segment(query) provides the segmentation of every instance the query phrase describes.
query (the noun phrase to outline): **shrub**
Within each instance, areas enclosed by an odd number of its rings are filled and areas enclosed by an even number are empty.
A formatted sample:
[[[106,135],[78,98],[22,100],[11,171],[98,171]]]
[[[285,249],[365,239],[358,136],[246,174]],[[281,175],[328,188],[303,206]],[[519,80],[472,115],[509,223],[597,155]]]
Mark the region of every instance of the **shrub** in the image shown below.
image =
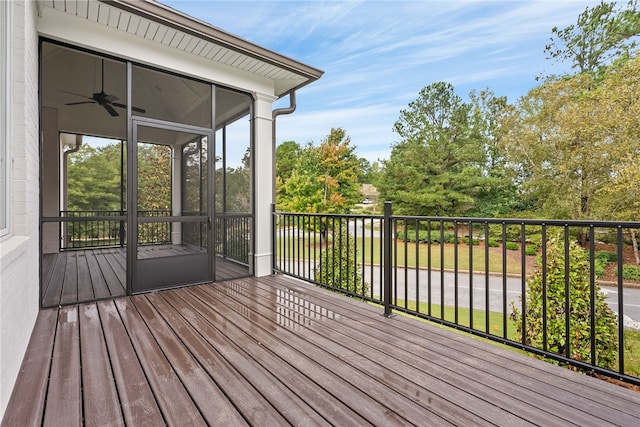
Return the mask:
[[[623,268],[623,279],[627,280],[640,281],[640,266],[630,265],[624,265]]]
[[[597,285],[595,290],[596,324],[596,342],[592,343],[590,337],[590,305],[589,263],[585,251],[575,243],[570,243],[569,254],[569,265],[570,337],[565,336],[566,311],[564,243],[561,238],[551,237],[547,243],[547,263],[546,290],[547,300],[543,302],[543,279],[540,267],[527,281],[528,289],[526,296],[526,311],[522,314],[513,302],[511,318],[515,323],[517,340],[533,347],[542,348],[544,333],[547,338],[547,347],[549,351],[581,361],[591,362],[601,367],[614,369],[617,359],[618,336],[616,315],[606,303],[604,294]],[[546,304],[546,330],[543,329],[543,304]],[[591,345],[595,345],[596,361],[591,361]],[[524,315],[526,330],[522,330],[522,319]],[[567,354],[567,340],[569,344],[569,353]]]
[[[494,239],[488,239],[488,246],[491,247],[499,247],[500,245],[499,241],[498,241]]]
[[[617,261],[617,254],[614,252],[601,250],[594,253],[594,273],[597,279],[598,278],[602,277],[608,264],[612,263]],[[588,251],[587,256],[588,258]]]
[[[506,249],[514,251],[519,249],[519,247],[517,243],[508,241],[510,242],[506,242]]]
[[[603,276],[606,268],[608,264],[608,262],[596,259],[594,262],[594,274],[596,278],[599,278]]]
[[[363,278],[361,266],[355,262],[357,255],[356,242],[354,238],[348,234],[346,226],[340,232],[334,231],[334,244],[322,252],[319,263],[314,269],[314,273],[315,281],[321,284],[359,295],[366,295],[369,289],[369,283],[363,282]]]
[[[525,248],[525,254],[531,256],[536,255],[536,254],[538,250],[538,246],[535,244],[528,244]]]
[[[613,262],[617,262],[617,256],[616,252],[601,250],[600,251],[596,251],[594,255],[594,259],[596,262],[600,260],[601,261],[605,263],[605,264]]]

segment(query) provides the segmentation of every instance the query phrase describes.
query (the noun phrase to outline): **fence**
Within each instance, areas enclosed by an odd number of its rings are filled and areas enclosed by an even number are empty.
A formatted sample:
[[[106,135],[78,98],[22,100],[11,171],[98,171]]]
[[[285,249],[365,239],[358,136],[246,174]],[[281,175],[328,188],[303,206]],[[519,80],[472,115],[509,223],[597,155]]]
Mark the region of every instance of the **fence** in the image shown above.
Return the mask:
[[[60,217],[65,219],[60,223],[61,231],[60,250],[108,247],[124,247],[126,243],[126,211],[111,210],[107,211],[94,210],[82,211],[75,210],[73,211],[65,210],[60,212]],[[170,243],[171,233],[171,223],[140,223],[138,227],[138,244],[142,245],[163,244]],[[138,215],[143,217],[156,216],[170,216],[170,210],[155,210],[153,211],[139,211]]]
[[[242,213],[220,213],[215,216],[216,238],[216,252],[223,257],[240,263],[245,265],[249,265],[249,255],[251,246],[252,214]]]
[[[385,315],[391,316],[394,311],[406,313],[512,346],[564,364],[640,384],[640,354],[632,354],[630,348],[640,352],[640,331],[624,327],[626,313],[640,321],[640,290],[629,286],[640,282],[634,267],[631,241],[640,231],[640,222],[625,222],[423,217],[392,215],[391,204],[386,204],[384,215],[354,215],[273,213],[274,270],[381,305]]]

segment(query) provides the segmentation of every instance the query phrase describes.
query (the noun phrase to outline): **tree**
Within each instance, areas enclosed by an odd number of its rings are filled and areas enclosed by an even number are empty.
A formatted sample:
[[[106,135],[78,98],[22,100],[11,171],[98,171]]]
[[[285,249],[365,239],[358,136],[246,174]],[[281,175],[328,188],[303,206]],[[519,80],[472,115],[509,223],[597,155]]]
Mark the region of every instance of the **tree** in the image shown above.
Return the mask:
[[[146,144],[138,143],[138,210],[143,211],[152,211],[171,210],[171,149],[169,146],[154,144]]]
[[[616,60],[633,54],[637,44],[636,36],[640,35],[640,16],[637,0],[632,0],[627,3],[626,8],[621,7],[617,8],[615,2],[603,2],[585,10],[578,18],[577,23],[561,29],[555,26],[552,30],[553,35],[545,50],[549,58],[571,63],[571,68],[580,73],[597,73]]]
[[[343,213],[348,212],[352,205],[358,202],[360,197],[358,176],[362,175],[360,159],[355,155],[355,146],[351,146],[351,141],[343,128],[332,128],[326,139],[317,147],[309,143],[297,153],[297,160],[291,174],[287,177],[285,172],[281,175],[283,179],[279,181],[277,198],[279,209],[294,212],[310,212]],[[295,148],[290,143],[286,149]]]
[[[414,215],[461,215],[473,207],[477,196],[488,182],[483,173],[486,158],[481,139],[473,125],[473,117],[470,104],[464,103],[460,97],[455,95],[453,86],[442,81],[423,88],[416,100],[409,103],[409,108],[401,111],[400,116],[393,129],[402,139],[394,145],[388,161],[383,161],[384,169],[383,177],[378,182],[378,188],[383,199],[393,201],[396,212]]]
[[[590,362],[604,368],[614,368],[617,360],[617,344],[618,340],[616,315],[607,304],[605,294],[596,286],[594,306],[596,310],[594,326],[596,330],[595,342],[591,342],[591,291],[589,277],[590,267],[586,252],[574,242],[570,243],[569,256],[566,261],[563,239],[555,235],[547,241],[546,274],[544,278],[540,268],[527,282],[528,288],[526,296],[525,312],[521,312],[513,302],[511,318],[517,328],[516,340],[537,348],[543,348],[543,341],[546,336],[548,351],[576,360]],[[565,272],[565,262],[569,263],[569,296],[566,295]],[[566,336],[566,326],[567,312],[569,316],[569,327],[570,335]],[[596,360],[591,360],[591,347],[595,347]],[[525,326],[523,330],[523,319]]]
[[[614,142],[595,121],[600,107],[590,92],[594,86],[594,78],[585,74],[552,81],[548,81],[532,90],[521,99],[518,106],[504,123],[505,135],[503,143],[512,163],[518,166],[523,189],[538,201],[538,207],[545,216],[553,218],[593,219],[593,208],[599,192],[608,184],[619,158],[619,151]]]
[[[120,152],[121,148],[119,142],[100,147],[95,147],[90,144],[82,144],[78,152],[69,155],[67,182],[68,201],[67,210],[90,210],[117,211],[121,209],[121,189]]]
[[[290,178],[297,165],[302,149],[299,144],[294,141],[285,141],[276,148],[276,176],[279,181],[283,182]]]
[[[504,96],[498,97],[488,88],[481,91],[472,91],[469,95],[471,103],[471,110],[474,129],[481,141],[486,159],[483,169],[483,176],[487,178],[485,184],[477,195],[475,205],[470,212],[471,216],[486,217],[497,217],[509,215],[526,207],[526,201],[518,196],[514,173],[509,167],[502,143],[503,138],[501,123],[508,114],[511,108]]]

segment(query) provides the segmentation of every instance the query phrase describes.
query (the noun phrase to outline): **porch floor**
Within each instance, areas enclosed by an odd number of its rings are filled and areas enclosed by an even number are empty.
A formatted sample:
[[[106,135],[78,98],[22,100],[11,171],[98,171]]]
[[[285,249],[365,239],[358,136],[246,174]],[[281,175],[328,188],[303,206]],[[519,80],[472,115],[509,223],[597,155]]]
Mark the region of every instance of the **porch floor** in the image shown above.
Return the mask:
[[[2,425],[234,425],[337,425],[342,426],[389,425],[581,425],[640,425],[640,393],[539,361],[487,343],[402,316],[383,318],[381,309],[289,278],[279,276],[244,279],[41,310]]]
[[[93,249],[66,251],[53,254],[44,254],[42,264],[42,307],[53,307],[126,295],[126,248],[99,248]],[[217,256],[215,272],[217,281],[246,276],[250,273],[248,268],[239,264]],[[185,254],[186,248],[172,245],[141,246],[141,257],[153,257]]]

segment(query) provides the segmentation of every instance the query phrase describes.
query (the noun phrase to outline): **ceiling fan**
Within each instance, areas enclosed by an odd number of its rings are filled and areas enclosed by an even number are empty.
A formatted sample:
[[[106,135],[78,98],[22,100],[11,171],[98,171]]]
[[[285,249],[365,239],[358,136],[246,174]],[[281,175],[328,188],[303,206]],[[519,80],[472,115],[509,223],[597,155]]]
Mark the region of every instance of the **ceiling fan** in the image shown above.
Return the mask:
[[[89,101],[66,103],[65,105],[69,106],[87,104],[97,104],[101,106],[112,116],[119,116],[118,112],[112,107],[124,108],[128,107],[125,104],[114,102],[120,99],[114,95],[104,93],[104,58],[101,61],[101,91],[98,93],[93,93],[91,97],[67,91],[61,90],[63,92],[88,99]],[[145,109],[133,106],[131,110],[141,113],[146,113]]]

